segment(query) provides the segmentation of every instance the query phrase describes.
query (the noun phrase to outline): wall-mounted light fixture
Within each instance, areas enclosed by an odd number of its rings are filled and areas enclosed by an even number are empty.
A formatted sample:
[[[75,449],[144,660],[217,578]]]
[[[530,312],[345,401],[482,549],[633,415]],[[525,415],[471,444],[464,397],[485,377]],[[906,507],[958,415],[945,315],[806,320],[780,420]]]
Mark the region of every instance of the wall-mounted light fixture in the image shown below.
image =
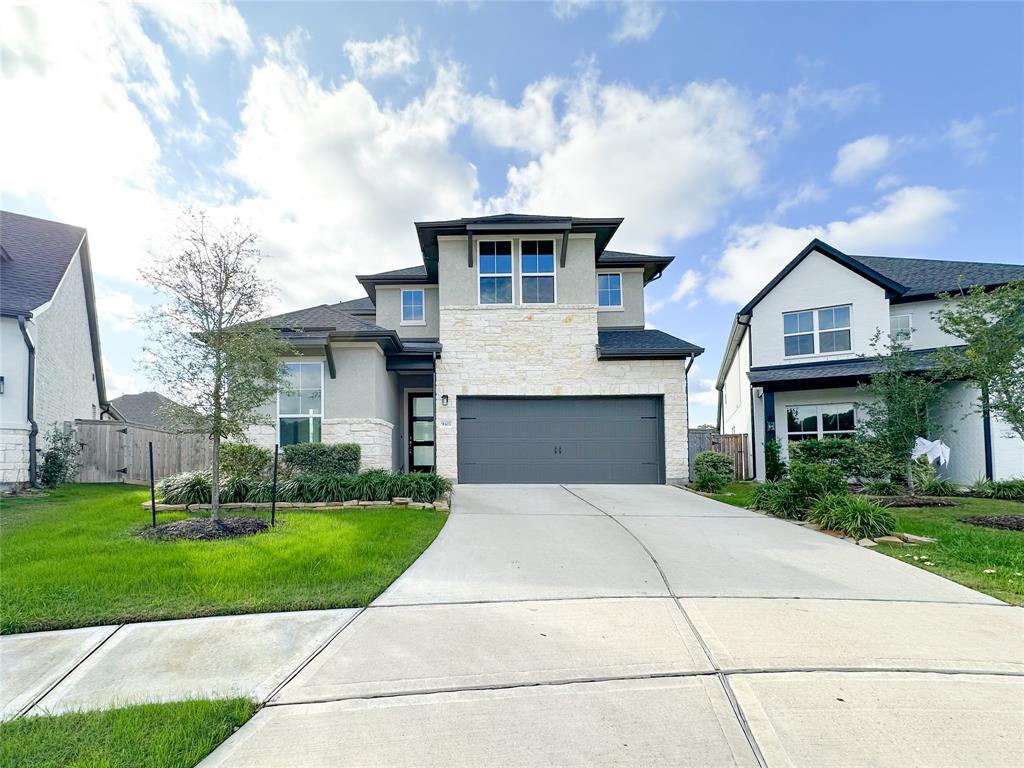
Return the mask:
[[[1,396],[4,392],[4,376],[0,376],[0,394]]]
[[[442,407],[443,406],[447,407],[449,402],[449,397],[447,394],[443,394],[441,398]]]

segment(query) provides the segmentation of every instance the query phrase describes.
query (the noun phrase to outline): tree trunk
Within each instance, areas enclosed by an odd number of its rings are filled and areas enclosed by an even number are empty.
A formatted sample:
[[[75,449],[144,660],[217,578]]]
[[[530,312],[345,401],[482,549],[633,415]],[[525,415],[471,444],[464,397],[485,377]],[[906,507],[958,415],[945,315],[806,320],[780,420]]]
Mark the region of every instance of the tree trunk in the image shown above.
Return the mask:
[[[211,506],[210,517],[212,521],[220,521],[219,483],[220,477],[220,461],[219,450],[221,437],[216,432],[213,436],[213,458],[211,482]]]
[[[913,460],[908,458],[906,468],[906,481],[909,494],[914,496],[915,492],[913,470]]]

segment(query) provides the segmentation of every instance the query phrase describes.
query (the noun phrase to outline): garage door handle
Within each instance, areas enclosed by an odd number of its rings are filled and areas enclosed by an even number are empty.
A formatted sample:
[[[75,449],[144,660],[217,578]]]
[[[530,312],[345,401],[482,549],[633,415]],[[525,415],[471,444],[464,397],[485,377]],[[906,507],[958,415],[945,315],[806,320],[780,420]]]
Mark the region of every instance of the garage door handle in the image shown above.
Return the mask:
[[[561,454],[562,452],[562,447],[560,446],[555,446],[554,449],[554,453],[557,454]]]

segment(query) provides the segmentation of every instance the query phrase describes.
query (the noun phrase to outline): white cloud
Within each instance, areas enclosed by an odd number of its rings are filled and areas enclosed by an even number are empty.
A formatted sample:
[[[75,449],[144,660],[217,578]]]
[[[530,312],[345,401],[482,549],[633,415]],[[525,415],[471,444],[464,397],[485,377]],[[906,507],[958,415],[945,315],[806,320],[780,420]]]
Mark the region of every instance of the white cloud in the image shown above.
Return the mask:
[[[901,186],[904,182],[903,177],[895,174],[886,174],[878,178],[875,184],[876,189],[883,190]]]
[[[122,371],[114,370],[109,361],[104,360],[103,365],[105,389],[108,399],[113,399],[125,394],[136,394],[143,391],[136,376]]]
[[[498,98],[483,95],[472,98],[472,126],[476,135],[493,146],[525,150],[536,154],[554,147],[562,134],[555,112],[555,98],[564,89],[564,81],[550,77],[526,86],[519,106],[515,107]]]
[[[353,275],[415,264],[419,252],[412,221],[471,214],[477,207],[478,183],[474,166],[450,150],[451,137],[466,113],[459,67],[442,64],[427,92],[400,108],[379,103],[361,82],[355,80],[328,87],[310,73],[300,57],[295,37],[272,48],[254,72],[246,95],[229,170],[248,186],[252,193],[238,204],[238,212],[247,220],[258,223],[269,258],[267,264],[281,290],[284,305],[294,307],[359,295]]]
[[[678,303],[688,296],[691,296],[701,283],[701,277],[695,270],[689,269],[681,276],[669,297],[659,300],[650,300],[646,302],[647,314],[653,315],[669,304]]]
[[[849,143],[841,147],[837,153],[837,160],[831,175],[832,180],[838,184],[852,184],[862,179],[869,174],[879,169],[892,155],[892,143],[889,137],[884,135],[870,135]]]
[[[630,0],[621,4],[621,14],[611,37],[615,42],[636,41],[642,41],[651,37],[660,25],[663,13],[660,9],[655,9],[652,3],[641,0]]]
[[[415,39],[405,34],[395,36],[391,36],[372,41],[362,41],[348,40],[343,46],[356,77],[370,79],[401,74],[419,62],[419,54]]]
[[[563,212],[581,216],[622,215],[627,218],[616,240],[621,248],[656,249],[666,240],[687,238],[711,228],[724,206],[736,198],[752,191],[760,181],[761,163],[756,146],[765,135],[754,109],[745,97],[729,85],[692,83],[677,92],[648,94],[624,85],[602,85],[591,71],[567,86],[567,103],[558,125],[559,142],[523,165],[509,168],[507,193],[487,202],[492,211]]]
[[[242,57],[252,52],[253,47],[246,23],[235,7],[220,0],[204,0],[200,2],[172,2],[168,0],[141,0],[140,4],[152,14],[168,38],[182,50],[205,57],[210,57],[224,47],[232,49],[237,56]]]
[[[145,308],[136,302],[130,293],[114,290],[101,284],[97,284],[95,289],[97,314],[100,320],[110,324],[116,330],[123,331],[132,330]]]
[[[750,299],[816,236],[845,252],[891,255],[917,248],[941,237],[950,230],[952,217],[957,207],[954,195],[947,191],[927,186],[903,187],[881,199],[879,206],[848,221],[835,221],[825,225],[790,228],[770,223],[738,228],[732,232],[719,262],[718,270],[709,282],[709,293],[722,301],[742,303]]]
[[[812,181],[802,184],[794,191],[786,196],[776,205],[775,214],[780,216],[792,209],[810,202],[821,202],[827,198],[828,193]]]
[[[556,18],[563,19],[567,19],[574,18],[589,7],[593,5],[594,0],[555,0],[552,4],[552,12]]]
[[[955,148],[964,154],[964,158],[968,165],[976,165],[982,163],[987,157],[988,147],[996,138],[995,132],[990,129],[988,120],[980,115],[965,121],[953,120],[943,137]]]
[[[716,389],[716,381],[713,379],[701,378],[695,382],[697,386],[691,386],[688,395],[688,399],[691,404],[707,407],[713,407],[717,405],[718,399],[718,393]],[[692,419],[691,423],[699,423]]]

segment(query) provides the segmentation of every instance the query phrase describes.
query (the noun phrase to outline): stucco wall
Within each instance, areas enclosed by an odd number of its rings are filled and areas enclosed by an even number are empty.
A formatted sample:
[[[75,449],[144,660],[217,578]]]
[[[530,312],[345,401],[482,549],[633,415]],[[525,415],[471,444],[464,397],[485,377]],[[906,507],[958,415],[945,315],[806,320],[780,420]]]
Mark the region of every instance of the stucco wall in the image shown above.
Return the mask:
[[[749,345],[750,335],[748,331],[743,337],[732,358],[722,389],[722,423],[720,427],[723,434],[748,434],[748,466],[752,466],[754,446],[751,434],[751,390],[747,373],[749,369]]]
[[[961,340],[956,337],[942,332],[932,315],[944,306],[942,300],[928,300],[915,302],[890,304],[890,316],[911,315],[912,334],[909,346],[913,349],[929,349],[944,346],[963,344]]]
[[[645,321],[643,269],[600,269],[596,274],[620,273],[622,277],[622,301],[623,305],[621,309],[598,308],[598,327],[644,327]],[[596,300],[596,285],[595,287],[595,302]]]
[[[1006,480],[1016,478],[1024,479],[1024,441],[1011,429],[1007,423],[997,418],[992,418],[991,424],[993,453],[993,475],[996,480]]]
[[[80,254],[76,254],[70,263],[63,279],[50,302],[34,312],[35,331],[33,335],[37,350],[36,360],[35,413],[40,432],[40,448],[44,447],[44,436],[55,421],[58,425],[77,418],[94,419],[99,417],[99,401],[85,299],[85,288],[81,269]]]
[[[849,358],[862,354],[872,354],[870,342],[877,329],[887,334],[889,329],[889,307],[883,289],[817,252],[812,252],[754,308],[751,323],[754,338],[753,367]],[[833,354],[818,354],[787,358],[784,353],[783,313],[820,308],[847,304],[851,305],[851,351]]]
[[[983,420],[977,409],[978,389],[962,382],[943,385],[943,398],[933,411],[937,424],[932,438],[941,439],[950,447],[950,461],[948,465],[940,469],[940,474],[957,483],[969,484],[985,476],[984,439]]]
[[[555,283],[556,305],[596,304],[596,279],[593,236],[570,236],[565,268],[559,266],[561,235],[552,237],[555,241]],[[467,252],[467,237],[443,236],[438,238],[439,248],[439,296],[442,309],[446,306],[478,306],[478,277],[479,259],[475,257],[473,268],[468,267]],[[475,240],[513,240],[513,305],[520,305],[519,237],[507,235],[475,238]],[[440,330],[444,333],[443,322]]]
[[[16,318],[0,318],[0,361],[2,365],[0,373],[4,378],[4,392],[0,397],[0,429],[27,429],[29,425],[27,419],[27,363],[28,353]],[[36,332],[30,320],[28,325],[30,336]]]
[[[382,327],[394,330],[403,338],[439,338],[438,289],[437,285],[409,285],[407,286],[387,287],[379,286],[376,291],[376,324]],[[403,289],[424,290],[424,324],[401,324],[401,294]]]
[[[437,369],[437,472],[454,479],[457,475],[457,398],[466,395],[516,395],[539,396],[664,394],[666,476],[670,479],[687,479],[687,409],[684,361],[649,360],[610,362],[596,359],[597,311],[592,298],[589,304],[548,308],[481,308],[475,306],[441,306],[441,331],[445,349]],[[441,405],[442,396],[449,395],[448,406]]]

